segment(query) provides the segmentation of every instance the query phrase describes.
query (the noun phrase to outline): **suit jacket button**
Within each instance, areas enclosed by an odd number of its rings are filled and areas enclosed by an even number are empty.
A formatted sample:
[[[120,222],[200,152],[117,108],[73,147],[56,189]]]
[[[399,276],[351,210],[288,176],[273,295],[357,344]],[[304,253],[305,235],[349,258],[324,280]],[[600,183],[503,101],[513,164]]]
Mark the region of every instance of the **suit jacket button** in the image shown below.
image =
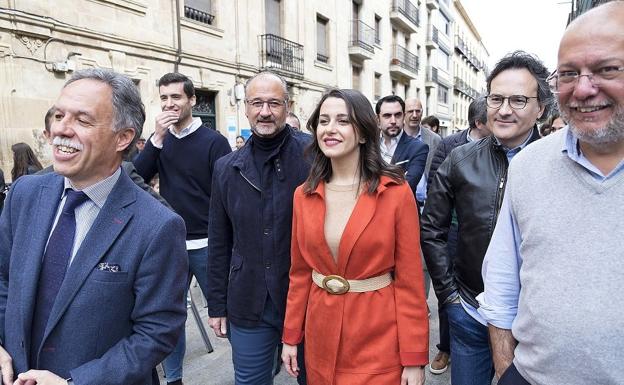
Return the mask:
[[[271,268],[271,264],[272,263],[269,262],[265,263],[265,267],[266,269],[270,269]]]

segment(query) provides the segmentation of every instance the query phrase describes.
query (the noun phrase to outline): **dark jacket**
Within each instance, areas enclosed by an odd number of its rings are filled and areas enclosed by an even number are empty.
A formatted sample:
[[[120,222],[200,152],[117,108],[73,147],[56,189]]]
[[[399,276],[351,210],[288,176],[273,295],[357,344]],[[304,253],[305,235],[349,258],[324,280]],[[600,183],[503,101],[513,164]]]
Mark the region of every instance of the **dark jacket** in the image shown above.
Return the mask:
[[[223,157],[216,162],[213,176],[211,201],[210,206],[208,276],[210,289],[207,295],[209,316],[214,317],[228,317],[231,322],[242,327],[254,327],[260,321],[266,301],[269,295],[283,319],[289,282],[293,191],[306,180],[310,165],[304,158],[303,152],[310,140],[310,136],[295,131],[288,126],[289,133],[270,157],[262,174],[270,176],[261,182],[261,176],[255,164],[253,154],[254,136],[241,149]]]
[[[176,138],[171,132],[167,132],[163,139],[162,148],[155,147],[152,143],[151,138],[147,140],[144,149],[134,162],[138,174],[148,183],[158,173],[160,186],[159,191],[162,196],[180,216],[184,219],[187,232],[187,240],[206,239],[210,213],[209,209],[212,184],[212,173],[217,159],[231,152],[230,145],[225,137],[205,124],[196,130],[181,138]]]
[[[410,136],[404,132],[398,142],[393,156],[391,160],[391,164],[401,166],[405,172],[405,177],[411,189],[415,195],[417,186],[424,172],[429,148],[429,146],[423,142]]]
[[[439,168],[433,179],[421,220],[421,244],[424,256],[438,300],[442,303],[450,299],[454,292],[459,292],[463,300],[477,308],[478,304],[475,297],[484,290],[481,274],[482,263],[496,222],[502,201],[507,175],[508,162],[505,152],[491,135],[476,142],[472,142],[454,149]],[[447,240],[453,209],[456,211],[459,227],[456,257],[452,261],[447,250]],[[538,129],[534,128],[529,144],[539,138]]]
[[[439,167],[442,163],[447,157],[453,149],[461,145],[468,143],[468,135],[469,129],[467,129],[462,131],[443,138],[437,147],[431,162],[427,186],[430,187],[432,183],[434,175]]]

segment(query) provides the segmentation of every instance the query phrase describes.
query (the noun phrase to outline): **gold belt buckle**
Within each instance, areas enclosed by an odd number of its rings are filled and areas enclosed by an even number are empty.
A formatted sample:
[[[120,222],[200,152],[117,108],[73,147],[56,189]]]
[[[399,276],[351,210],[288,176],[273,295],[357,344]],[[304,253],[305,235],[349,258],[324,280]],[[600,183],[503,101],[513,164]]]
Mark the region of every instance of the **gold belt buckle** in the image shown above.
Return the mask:
[[[344,294],[348,292],[350,288],[350,284],[346,279],[340,276],[336,275],[329,275],[324,278],[322,282],[322,286],[328,293],[336,295],[340,295]]]

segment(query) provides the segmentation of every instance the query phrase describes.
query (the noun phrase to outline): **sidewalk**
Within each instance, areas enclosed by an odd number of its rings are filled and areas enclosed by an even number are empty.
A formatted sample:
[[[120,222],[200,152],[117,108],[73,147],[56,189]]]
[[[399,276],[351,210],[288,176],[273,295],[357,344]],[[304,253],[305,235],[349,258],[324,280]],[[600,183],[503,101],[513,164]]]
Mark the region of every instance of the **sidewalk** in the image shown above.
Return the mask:
[[[234,385],[234,377],[231,359],[231,349],[227,339],[217,338],[209,328],[207,321],[208,317],[206,308],[201,308],[200,313],[214,349],[212,353],[207,353],[193,315],[189,308],[186,326],[187,340],[187,350],[184,365],[184,376],[183,380],[185,385]],[[430,325],[430,359],[434,358],[437,351],[436,345],[439,341],[437,303],[432,289],[428,302],[431,310]],[[432,375],[426,367],[426,385],[450,385],[450,369],[442,375]],[[297,385],[296,380],[288,376],[282,369],[275,379],[274,385]],[[192,287],[194,299],[199,302],[200,292],[197,287]],[[165,384],[165,380],[161,378],[161,383]],[[199,307],[202,303],[198,303]]]

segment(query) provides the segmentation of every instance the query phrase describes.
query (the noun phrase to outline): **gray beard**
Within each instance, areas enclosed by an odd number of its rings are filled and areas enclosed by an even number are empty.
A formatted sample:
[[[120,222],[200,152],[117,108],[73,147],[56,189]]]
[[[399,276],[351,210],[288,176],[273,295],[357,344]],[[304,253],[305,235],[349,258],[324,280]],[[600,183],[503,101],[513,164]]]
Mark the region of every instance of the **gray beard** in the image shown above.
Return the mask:
[[[569,127],[582,143],[584,142],[594,146],[598,146],[624,142],[624,107],[620,107],[615,110],[612,118],[605,127],[599,129],[587,131],[579,129],[569,118],[568,114],[562,110],[562,115],[568,123]]]

